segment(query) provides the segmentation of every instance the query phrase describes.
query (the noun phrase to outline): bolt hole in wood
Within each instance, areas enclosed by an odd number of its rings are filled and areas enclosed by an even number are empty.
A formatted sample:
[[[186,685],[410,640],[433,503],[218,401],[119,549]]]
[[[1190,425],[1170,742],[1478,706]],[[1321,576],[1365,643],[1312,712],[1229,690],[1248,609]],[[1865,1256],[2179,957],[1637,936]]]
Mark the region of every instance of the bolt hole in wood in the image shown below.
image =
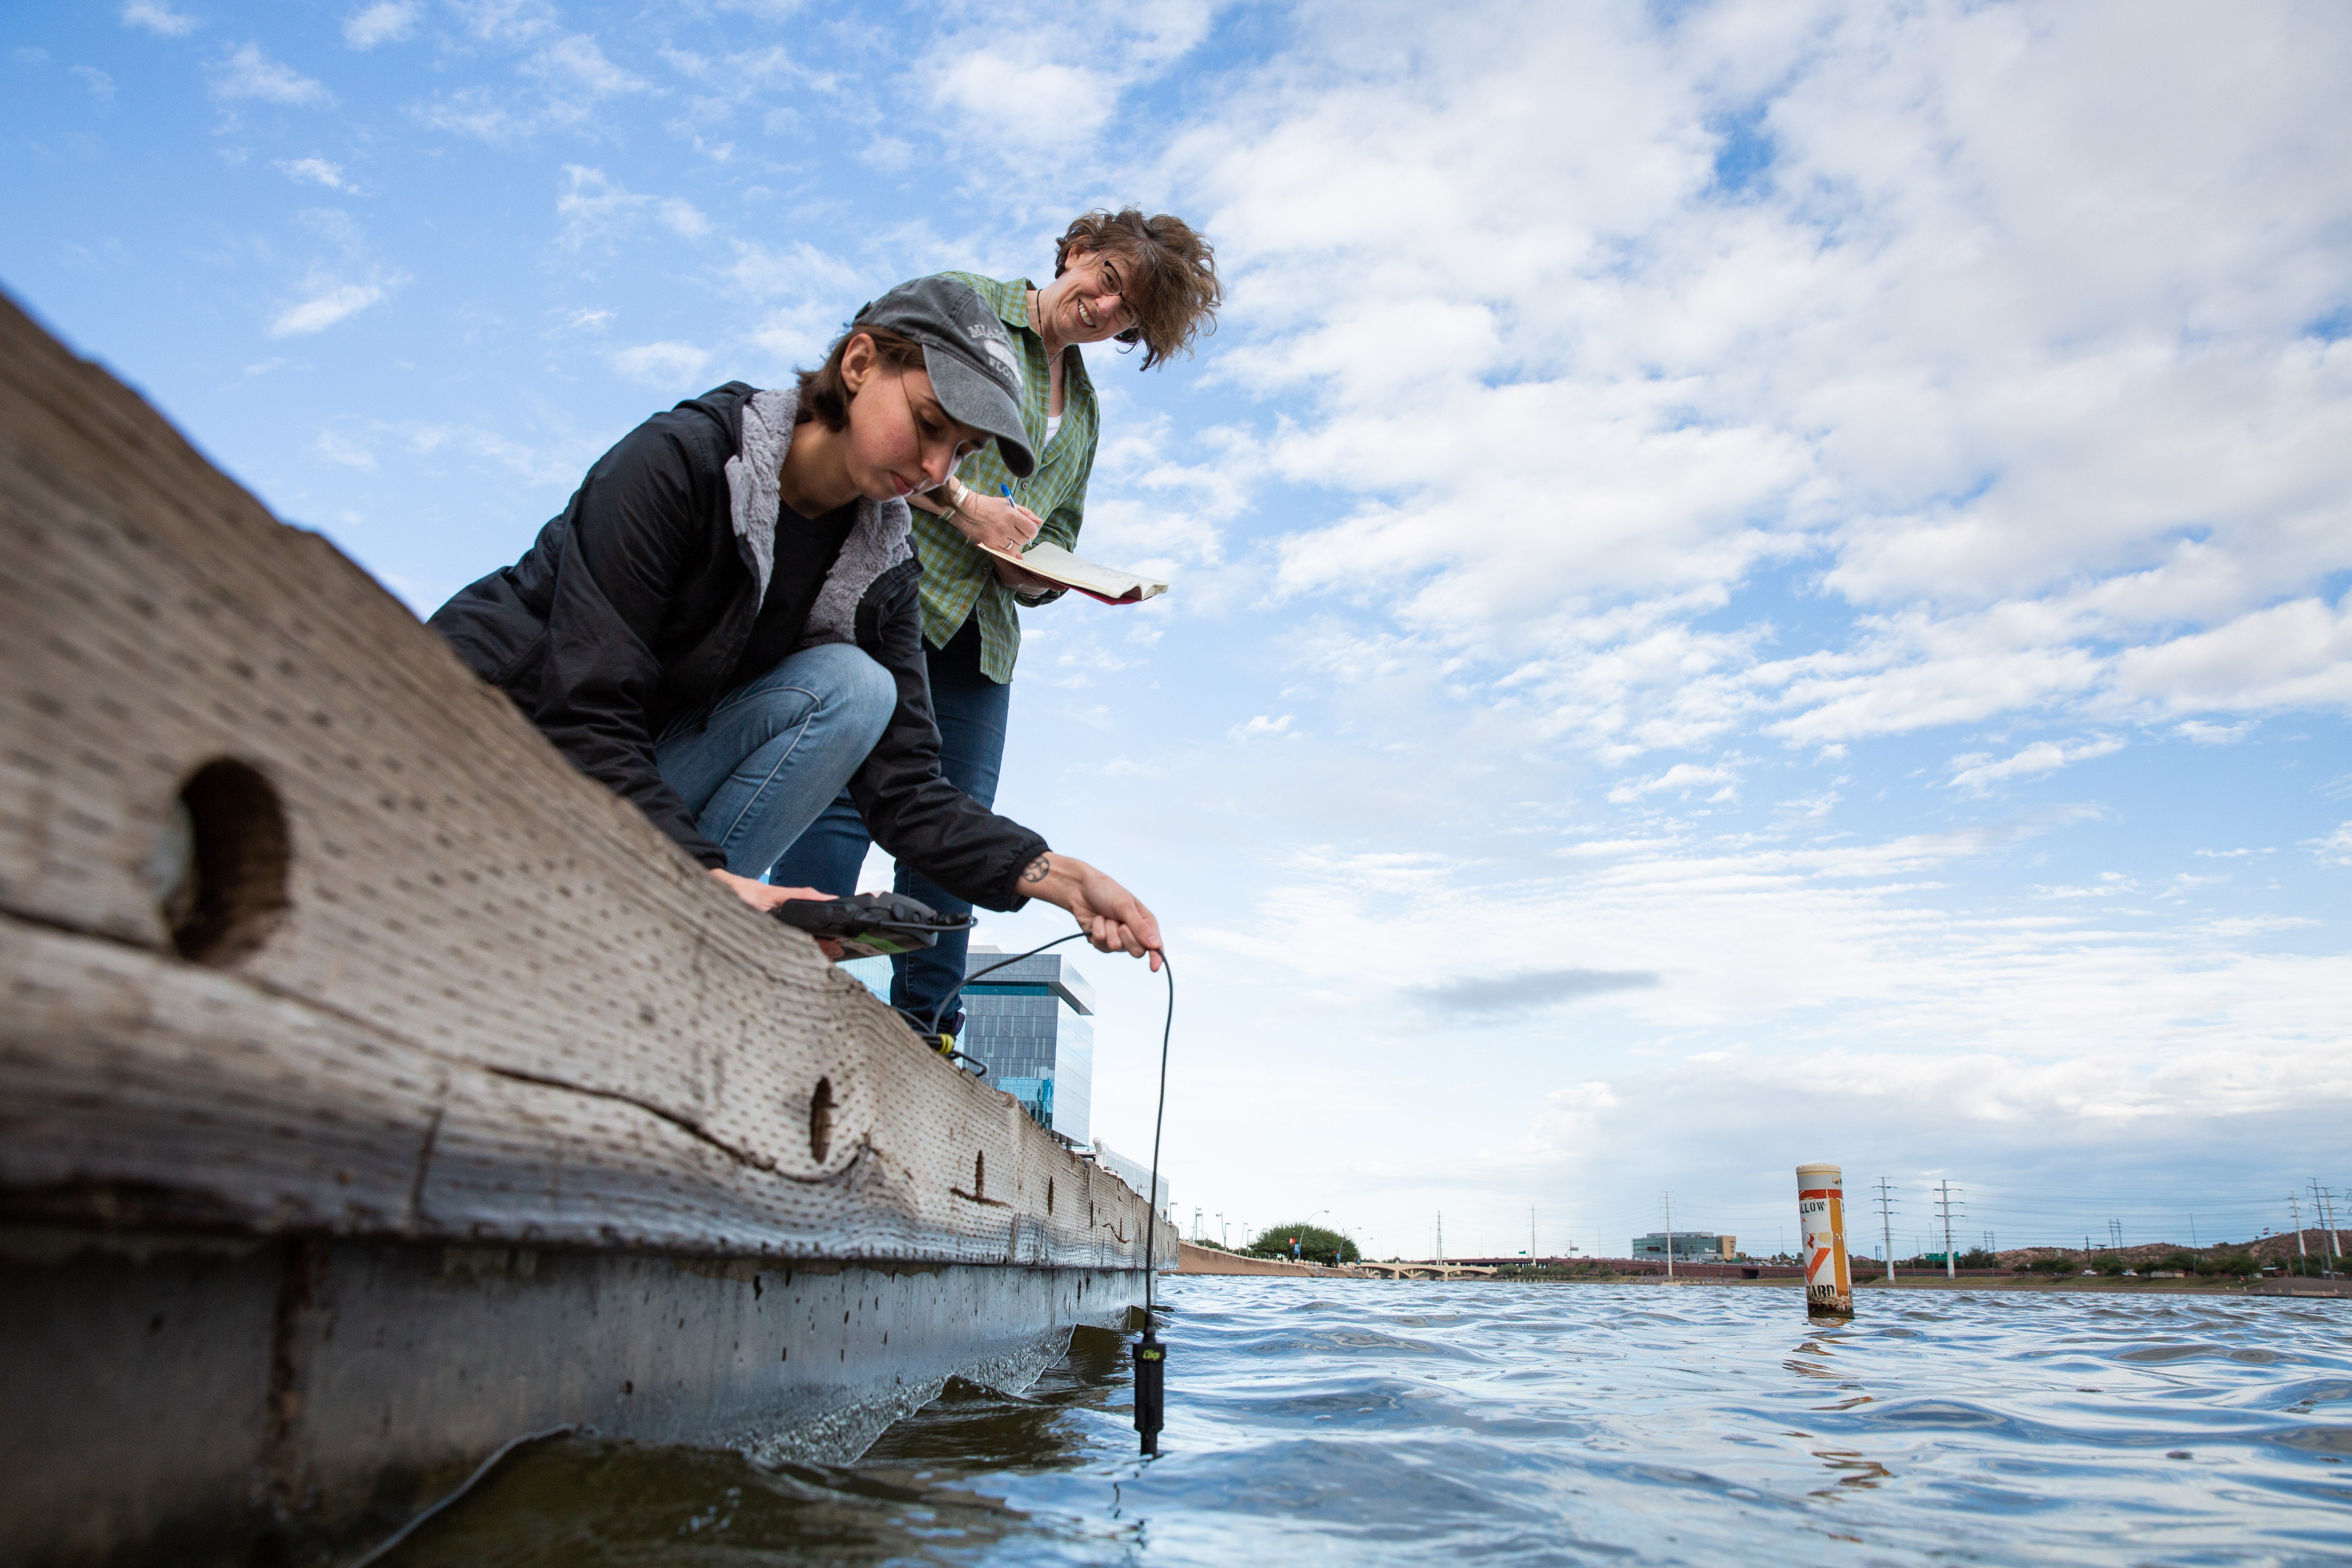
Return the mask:
[[[262,773],[245,762],[222,757],[198,767],[183,786],[144,870],[180,955],[211,966],[226,966],[259,949],[278,927],[290,907],[288,881],[291,855],[287,818],[277,791]]]
[[[829,1152],[835,1108],[833,1091],[828,1078],[820,1078],[809,1100],[809,1141],[812,1162],[820,1166],[825,1163]]]

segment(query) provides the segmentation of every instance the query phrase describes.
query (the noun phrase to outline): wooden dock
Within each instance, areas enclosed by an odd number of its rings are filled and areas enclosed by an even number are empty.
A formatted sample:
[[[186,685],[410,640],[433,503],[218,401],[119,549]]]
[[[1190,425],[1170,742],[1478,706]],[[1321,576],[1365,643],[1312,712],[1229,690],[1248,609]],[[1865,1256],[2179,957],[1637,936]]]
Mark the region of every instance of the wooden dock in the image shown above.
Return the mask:
[[[1074,1324],[1118,1325],[1142,1297],[1144,1202],[1121,1182],[1066,1152],[1012,1102],[938,1058],[810,942],[730,898],[628,805],[575,771],[390,595],[320,537],[279,524],[130,391],[0,302],[0,1562],[317,1562],[402,1520],[517,1436],[569,1425],[614,1437],[732,1445],[760,1457],[848,1458],[956,1373],[1017,1386],[1060,1352]]]

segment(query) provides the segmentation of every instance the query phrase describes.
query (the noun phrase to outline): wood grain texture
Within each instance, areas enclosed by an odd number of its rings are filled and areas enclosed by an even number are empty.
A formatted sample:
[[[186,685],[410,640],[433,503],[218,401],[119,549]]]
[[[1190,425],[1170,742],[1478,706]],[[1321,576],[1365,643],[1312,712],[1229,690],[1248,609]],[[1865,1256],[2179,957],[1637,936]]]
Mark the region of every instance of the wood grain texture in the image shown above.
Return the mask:
[[[221,1226],[855,1259],[1138,1268],[1145,1208],[1130,1188],[1063,1150],[1001,1095],[926,1051],[889,1011],[794,933],[730,898],[631,806],[577,772],[392,596],[320,538],[279,524],[123,386],[0,300],[0,1205],[51,1218],[137,1215]],[[215,968],[177,955],[152,868],[187,778],[222,757],[248,763],[275,787],[290,827],[289,909],[258,949]],[[811,1098],[823,1081],[835,1107],[823,1159],[810,1142]]]

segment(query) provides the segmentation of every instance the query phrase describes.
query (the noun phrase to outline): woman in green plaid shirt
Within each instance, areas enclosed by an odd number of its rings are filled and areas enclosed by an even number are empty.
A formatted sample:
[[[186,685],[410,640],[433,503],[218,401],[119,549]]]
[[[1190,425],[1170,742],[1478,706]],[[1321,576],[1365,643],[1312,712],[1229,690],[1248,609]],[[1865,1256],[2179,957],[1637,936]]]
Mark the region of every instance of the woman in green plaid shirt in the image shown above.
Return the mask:
[[[1072,222],[1057,244],[1055,279],[1045,287],[957,272],[1003,319],[1024,365],[1023,419],[1039,462],[1029,479],[1014,481],[990,445],[936,491],[911,498],[929,672],[946,778],[984,806],[992,805],[1002,760],[1020,630],[1015,605],[1040,607],[1061,595],[1044,580],[983,552],[981,544],[1016,552],[1035,538],[1075,550],[1098,435],[1097,402],[1079,346],[1112,339],[1143,346],[1145,370],[1188,348],[1223,300],[1210,246],[1180,218],[1126,210],[1092,212]],[[845,894],[854,890],[870,837],[845,792],[791,847],[771,875],[773,881]],[[967,939],[961,932],[895,960],[891,1001],[929,1035],[958,1035]],[[949,913],[968,913],[971,906],[902,865],[897,889]]]

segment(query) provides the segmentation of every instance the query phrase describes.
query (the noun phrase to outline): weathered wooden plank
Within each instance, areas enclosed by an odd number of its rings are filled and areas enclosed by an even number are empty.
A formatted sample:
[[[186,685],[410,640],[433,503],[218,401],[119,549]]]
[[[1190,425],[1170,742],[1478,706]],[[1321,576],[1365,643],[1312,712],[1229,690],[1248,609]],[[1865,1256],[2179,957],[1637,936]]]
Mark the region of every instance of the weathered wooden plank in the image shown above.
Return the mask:
[[[0,1205],[38,1215],[182,1214],[231,1226],[816,1257],[1137,1268],[1143,1205],[1126,1187],[1066,1153],[1002,1097],[926,1052],[889,1012],[794,934],[728,897],[630,806],[576,772],[391,596],[320,539],[279,525],[132,395],[0,300],[0,953],[8,1012],[0,1022]],[[253,945],[194,963],[175,947],[163,901],[182,788],[219,758],[248,764],[283,811],[283,896]],[[825,1136],[811,1138],[819,1088],[831,1105]],[[204,829],[206,845],[259,840]]]

